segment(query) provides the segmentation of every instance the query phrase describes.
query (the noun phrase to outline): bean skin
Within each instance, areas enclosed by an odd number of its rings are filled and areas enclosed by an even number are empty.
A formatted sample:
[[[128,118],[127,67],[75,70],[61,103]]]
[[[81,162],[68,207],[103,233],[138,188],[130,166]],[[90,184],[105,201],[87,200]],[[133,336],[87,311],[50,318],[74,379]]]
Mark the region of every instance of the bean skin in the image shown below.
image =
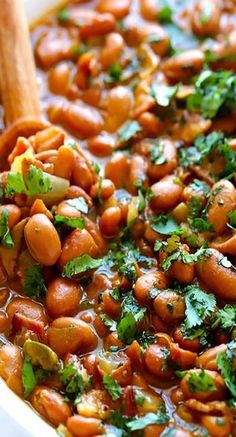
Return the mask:
[[[24,232],[25,240],[28,248],[33,258],[37,260],[41,264],[46,266],[50,266],[56,263],[61,253],[61,244],[59,236],[55,228],[46,215],[42,214],[36,214],[30,218],[25,227]]]
[[[179,203],[183,191],[183,187],[179,183],[175,182],[175,176],[171,175],[165,177],[151,186],[151,189],[155,196],[150,200],[150,206],[155,209],[159,210],[163,210],[165,211],[175,207]]]
[[[105,176],[113,182],[116,188],[120,188],[124,187],[127,181],[129,170],[130,163],[128,158],[123,153],[119,152],[115,154],[114,154],[105,166]]]
[[[47,322],[47,318],[43,307],[40,303],[35,302],[32,300],[28,298],[20,297],[14,297],[8,305],[7,304],[6,311],[7,312],[10,322],[11,322],[15,314],[19,314],[28,318],[29,319],[36,320],[42,322],[45,326]]]
[[[77,313],[79,309],[80,302],[82,294],[82,290],[80,286],[71,280],[60,278],[55,279],[49,284],[46,296],[46,307],[48,312],[50,316],[54,318],[62,316],[71,316]]]
[[[196,362],[195,363],[197,367],[203,368],[205,369],[217,371],[217,366],[216,359],[218,354],[221,353],[225,352],[227,347],[226,344],[221,344],[219,345],[209,349],[201,354],[200,356],[196,358]]]
[[[140,7],[140,11],[144,19],[152,21],[154,21],[157,19],[159,10],[158,9],[158,2],[155,0],[139,0]]]
[[[0,206],[0,217],[5,209],[8,213],[8,220],[7,218],[8,225],[10,229],[12,228],[20,221],[21,217],[21,209],[17,206],[13,204],[6,204]]]
[[[204,37],[215,34],[219,31],[220,19],[220,12],[221,14],[220,6],[218,0],[207,0],[207,3],[205,0],[201,0],[195,3],[191,16],[192,22],[192,29],[195,34],[200,37]],[[210,9],[210,13],[206,16],[205,11],[207,7]]]
[[[115,20],[114,16],[110,13],[101,13],[99,14],[95,14],[88,20],[80,26],[80,35],[82,39],[85,39],[93,37],[105,35],[109,33],[114,31],[116,23]]]
[[[160,346],[156,344],[152,344],[154,345],[149,346],[145,353],[145,363],[148,370],[153,374],[159,377],[163,378],[168,379],[173,375],[173,371],[172,369],[168,369],[165,356],[164,357],[163,347]]]
[[[219,416],[206,415],[202,415],[201,421],[202,425],[206,428],[212,437],[226,437],[230,435],[231,433],[231,426],[230,421],[228,416],[218,417]]]
[[[212,224],[217,235],[223,234],[227,228],[228,216],[229,212],[233,211],[236,207],[236,191],[233,185],[230,181],[226,180],[221,180],[212,186],[211,193],[208,204],[207,213],[208,221]]]
[[[65,424],[67,420],[71,415],[71,411],[69,406],[64,400],[63,396],[54,390],[45,386],[37,386],[32,393],[30,397],[32,404],[36,411],[44,417],[51,423],[57,427],[60,423]]]
[[[18,395],[22,396],[23,392],[22,377],[22,372],[23,360],[21,350],[16,346],[11,344],[7,344],[0,347],[0,375],[6,382],[9,387]]]
[[[131,0],[113,0],[112,2],[109,0],[100,0],[97,6],[97,10],[102,13],[108,12],[112,14],[117,20],[121,19],[128,15],[131,3]]]
[[[102,215],[100,219],[100,228],[103,235],[107,237],[111,237],[115,235],[119,232],[119,227],[121,219],[121,211],[119,207],[111,207],[107,209],[106,209]]]
[[[75,416],[69,418],[67,421],[67,427],[70,432],[76,437],[92,437],[97,436],[103,434],[103,427],[102,422],[100,419],[94,418],[89,418],[79,415],[73,415]]]
[[[169,174],[173,173],[173,172],[177,166],[177,153],[176,148],[174,142],[171,141],[167,139],[164,139],[159,141],[158,145],[160,144],[161,147],[163,147],[163,152],[161,156],[162,156],[165,161],[165,162],[161,164],[157,164],[150,162],[148,168],[148,173],[152,181],[157,181]]]
[[[175,56],[170,58],[164,62],[163,67],[163,71],[167,78],[173,82],[184,81],[191,77],[195,74],[199,73],[202,68],[204,61],[204,54],[200,50],[196,49],[192,49],[179,54]]]
[[[236,233],[227,233],[226,235],[220,236],[214,239],[210,242],[209,247],[210,247],[217,250],[223,254],[236,256]]]
[[[51,348],[60,356],[64,356],[68,353],[73,353],[77,352],[84,353],[93,350],[97,345],[97,338],[90,326],[86,323],[81,320],[70,317],[61,317],[54,320],[50,326],[48,330],[48,343]]]
[[[122,36],[118,33],[113,32],[113,33],[108,34],[105,40],[105,44],[101,51],[100,56],[100,61],[103,67],[103,68],[107,68],[111,65],[116,63],[118,58],[122,51],[124,47],[124,41]]]
[[[209,249],[211,252],[211,256],[205,257],[197,263],[197,275],[200,281],[204,283],[212,293],[228,302],[235,301],[236,297],[236,274],[234,269],[230,265],[229,261],[218,251],[214,249]]]
[[[165,55],[168,50],[169,44],[169,38],[167,33],[166,32],[162,27],[157,24],[147,24],[147,25],[140,28],[140,42],[146,42],[150,36],[151,35],[155,35],[157,40],[150,44],[152,49],[154,53],[161,57]]]

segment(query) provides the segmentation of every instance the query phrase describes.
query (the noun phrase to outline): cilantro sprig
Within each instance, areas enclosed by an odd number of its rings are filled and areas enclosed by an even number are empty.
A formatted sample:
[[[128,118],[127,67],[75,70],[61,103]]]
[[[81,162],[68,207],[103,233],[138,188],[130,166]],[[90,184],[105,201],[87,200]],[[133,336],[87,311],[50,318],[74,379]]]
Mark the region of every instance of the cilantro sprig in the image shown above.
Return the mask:
[[[8,248],[12,248],[14,246],[14,242],[11,236],[10,230],[8,225],[9,211],[5,208],[3,207],[0,217],[0,243],[4,246]]]
[[[25,194],[29,196],[35,196],[39,194],[43,194],[47,193],[52,190],[52,186],[51,181],[49,175],[32,165],[31,164],[29,168],[24,176],[19,173],[9,172],[7,178],[7,183],[5,191],[5,196],[10,197],[17,193]]]

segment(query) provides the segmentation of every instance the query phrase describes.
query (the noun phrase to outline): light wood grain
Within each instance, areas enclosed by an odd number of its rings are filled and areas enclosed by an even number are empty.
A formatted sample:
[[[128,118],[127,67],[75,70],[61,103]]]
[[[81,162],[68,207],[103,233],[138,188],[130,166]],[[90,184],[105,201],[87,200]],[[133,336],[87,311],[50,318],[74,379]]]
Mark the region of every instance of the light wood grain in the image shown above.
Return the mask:
[[[28,27],[23,7],[22,0],[0,0],[0,82],[1,100],[4,107],[5,115],[5,120],[6,126],[10,126],[20,118],[29,117],[40,117],[41,113],[40,108],[38,90],[36,79],[34,60],[30,43]]]

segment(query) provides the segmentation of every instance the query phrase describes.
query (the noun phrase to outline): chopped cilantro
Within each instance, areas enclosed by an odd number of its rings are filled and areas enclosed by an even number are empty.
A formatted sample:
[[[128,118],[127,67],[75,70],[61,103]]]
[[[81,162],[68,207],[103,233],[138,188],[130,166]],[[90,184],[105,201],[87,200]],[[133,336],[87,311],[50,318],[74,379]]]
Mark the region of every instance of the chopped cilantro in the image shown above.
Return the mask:
[[[82,273],[89,270],[95,269],[99,267],[103,264],[103,259],[95,259],[86,254],[82,255],[82,256],[75,258],[70,261],[66,263],[63,269],[62,276],[65,277],[70,278],[75,275]]]
[[[151,162],[156,165],[161,165],[166,163],[167,161],[167,160],[164,156],[164,144],[163,144],[160,142],[156,142],[152,144],[149,154]]]
[[[158,16],[159,21],[163,23],[164,22],[171,22],[172,18],[172,9],[168,0],[160,0]]]
[[[202,392],[215,391],[216,387],[213,379],[209,374],[204,371],[204,369],[199,370],[201,371],[195,372],[191,372],[189,375],[188,379],[188,383],[189,387],[192,392]]]
[[[6,208],[3,207],[0,217],[0,241],[2,245],[8,248],[12,248],[14,245],[14,243],[11,236],[10,231],[8,224],[9,212]]]
[[[117,326],[117,330],[118,338],[126,344],[131,344],[134,339],[137,332],[137,325],[144,317],[146,310],[146,308],[140,306],[139,304],[133,296],[131,292],[127,294],[122,303],[122,311],[120,319]]]
[[[44,280],[42,267],[39,265],[32,265],[26,269],[23,289],[25,294],[30,297],[34,297],[41,300],[44,297],[47,290]]]
[[[153,216],[150,218],[151,224],[151,228],[155,231],[161,234],[168,235],[170,235],[175,234],[175,235],[184,233],[183,232],[183,228],[181,228],[170,214],[164,215],[163,214],[158,216]]]
[[[227,344],[227,347],[226,352],[222,352],[217,355],[217,361],[216,359],[218,369],[219,369],[227,387],[235,400],[236,398],[236,374],[235,369],[236,347],[236,339],[234,339],[234,340]]]
[[[105,326],[112,332],[115,332],[117,328],[117,322],[115,321],[105,314],[101,314],[100,317]]]
[[[161,83],[153,83],[151,86],[150,90],[150,94],[155,100],[157,104],[158,105],[165,108],[169,106],[172,100],[175,96],[177,92],[178,88],[178,86],[169,86],[165,84]]]
[[[69,8],[66,7],[62,9],[58,12],[57,18],[59,22],[59,23],[64,24],[68,22],[70,18],[70,12]]]
[[[212,314],[216,306],[216,297],[212,294],[206,293],[200,289],[197,285],[190,285],[185,288],[185,299],[186,309],[185,316],[186,314],[185,324],[186,328],[192,328],[197,326],[201,326],[205,319],[207,317]]]
[[[145,349],[149,347],[149,346],[155,342],[156,338],[156,336],[152,333],[148,331],[144,331],[139,335],[137,340],[140,345]]]
[[[203,181],[196,179],[194,179],[190,186],[194,191],[202,193],[206,196],[208,197],[210,192],[210,189],[208,185]]]
[[[169,419],[170,419],[168,415],[164,406],[160,406],[156,414],[154,413],[148,413],[143,416],[134,418],[130,420],[127,424],[128,429],[133,432],[136,431],[145,429],[148,425],[159,424],[164,424],[168,423]]]
[[[188,97],[187,104],[189,110],[199,110],[204,118],[214,118],[218,114],[220,110],[232,111],[236,106],[235,98],[234,98],[236,91],[236,75],[229,71],[220,71],[214,72],[210,70],[204,70],[197,79],[195,83],[195,93]]]
[[[83,229],[84,227],[84,218],[82,217],[77,217],[79,218],[73,217],[69,217],[61,215],[55,215],[54,219],[56,227],[57,226],[65,225],[70,228]]]
[[[24,177],[19,173],[9,172],[7,178],[7,184],[5,192],[6,197],[10,197],[17,193],[21,193],[25,194],[29,196],[35,196],[39,194],[44,194],[48,192],[52,189],[51,181],[49,175],[41,170],[32,165],[30,165],[29,169]]]
[[[109,375],[105,375],[104,377],[103,375],[103,383],[105,388],[110,395],[112,399],[112,400],[116,400],[120,398],[122,394],[122,390],[118,383],[117,382],[113,377]]]
[[[80,369],[76,367],[72,362],[63,368],[59,373],[61,382],[62,382],[65,388],[65,392],[67,400],[74,400],[75,404],[80,400],[80,396],[88,390],[91,386],[91,379],[88,375],[86,370],[81,365]]]
[[[195,218],[189,218],[188,221],[191,227],[194,231],[205,232],[213,232],[214,230],[214,228],[212,224],[208,222],[205,218],[199,217]]]
[[[188,207],[191,219],[192,218],[197,218],[200,214],[203,206],[202,203],[202,199],[199,197],[197,197],[193,196],[188,203]]]
[[[210,1],[207,1],[205,4],[204,8],[200,16],[200,22],[203,24],[207,24],[210,20],[212,16],[213,11],[212,4]]]
[[[123,71],[122,67],[119,64],[115,63],[111,65],[110,65],[108,73],[109,73],[109,77],[107,81],[110,83],[116,82],[121,80],[122,75]]]
[[[118,140],[122,143],[128,142],[131,139],[138,133],[142,130],[142,129],[140,125],[137,121],[128,121],[119,129],[118,134]]]
[[[84,198],[82,197],[77,197],[79,198],[75,198],[66,200],[66,203],[70,206],[83,213],[86,214],[88,213],[88,206]]]
[[[213,321],[212,327],[226,331],[229,331],[235,327],[236,323],[236,304],[232,305],[228,304],[223,307],[223,308],[218,310]]]
[[[227,222],[229,223],[227,223],[230,228],[235,229],[236,227],[236,209],[234,210],[228,214],[229,221]]]
[[[26,356],[24,359],[22,371],[22,381],[24,389],[24,396],[27,398],[34,388],[36,386],[37,382],[31,362],[30,358]]]

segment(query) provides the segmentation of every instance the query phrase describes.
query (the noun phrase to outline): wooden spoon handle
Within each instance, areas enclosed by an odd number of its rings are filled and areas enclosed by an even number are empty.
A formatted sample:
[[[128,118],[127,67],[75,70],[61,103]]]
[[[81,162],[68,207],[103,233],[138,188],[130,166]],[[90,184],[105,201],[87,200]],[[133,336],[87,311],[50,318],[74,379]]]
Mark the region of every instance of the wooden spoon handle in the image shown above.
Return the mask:
[[[30,43],[28,27],[24,11],[22,0],[0,0],[0,80],[1,98],[5,113],[5,122],[8,127],[20,118],[29,117],[41,117],[38,91],[34,61]]]

